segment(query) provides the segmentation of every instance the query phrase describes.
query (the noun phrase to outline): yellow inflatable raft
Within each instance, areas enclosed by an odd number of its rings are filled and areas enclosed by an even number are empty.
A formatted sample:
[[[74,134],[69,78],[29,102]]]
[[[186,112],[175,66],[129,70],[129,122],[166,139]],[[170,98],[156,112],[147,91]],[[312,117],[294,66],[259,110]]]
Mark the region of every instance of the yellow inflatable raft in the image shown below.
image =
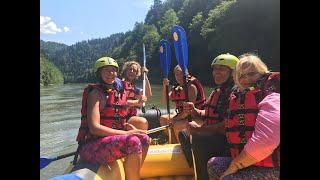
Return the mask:
[[[185,158],[180,144],[166,144],[162,145],[150,145],[146,158],[142,167],[140,171],[141,179],[150,180],[189,180],[193,179],[193,168],[189,167]],[[123,160],[118,160],[108,166],[102,166],[81,162],[75,166],[68,169],[67,172],[75,174],[83,179],[88,180],[125,180],[125,176],[123,164]]]

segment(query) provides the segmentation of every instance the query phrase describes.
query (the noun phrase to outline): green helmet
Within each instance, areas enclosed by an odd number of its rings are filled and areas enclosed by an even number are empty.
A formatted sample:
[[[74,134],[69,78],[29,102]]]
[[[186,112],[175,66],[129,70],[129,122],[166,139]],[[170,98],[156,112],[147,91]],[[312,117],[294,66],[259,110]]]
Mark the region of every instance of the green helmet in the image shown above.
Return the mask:
[[[235,69],[236,65],[239,60],[237,57],[228,53],[226,54],[222,54],[218,56],[212,61],[211,66],[212,67],[214,65],[223,65],[227,66],[232,69]]]
[[[95,62],[94,67],[94,72],[97,73],[98,69],[105,66],[113,66],[117,68],[118,70],[119,68],[118,64],[113,58],[109,57],[103,57],[99,59]]]

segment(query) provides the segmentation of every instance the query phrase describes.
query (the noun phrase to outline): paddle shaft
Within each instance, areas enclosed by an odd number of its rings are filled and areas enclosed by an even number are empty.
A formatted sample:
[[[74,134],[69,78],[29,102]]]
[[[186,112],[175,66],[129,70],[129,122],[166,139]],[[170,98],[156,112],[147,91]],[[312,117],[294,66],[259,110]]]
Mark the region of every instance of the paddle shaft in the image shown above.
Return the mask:
[[[143,96],[145,96],[146,86],[146,74],[144,70],[143,72]],[[145,69],[146,65],[146,57],[145,50],[145,46],[143,43],[143,66]],[[142,107],[142,112],[145,113],[145,102],[143,102]]]
[[[185,101],[188,102],[189,100],[188,93],[187,76],[186,71],[187,73],[188,59],[188,49],[187,51],[188,46],[186,36],[185,30],[180,26],[175,25],[174,27],[173,25],[173,35],[175,51],[176,59],[178,64],[182,70],[183,76],[184,90],[185,96]],[[188,115],[188,121],[191,122],[191,115]]]
[[[184,86],[185,100],[187,103],[189,101],[188,92],[187,77],[188,76],[183,76]],[[188,122],[191,122],[192,121],[190,113],[187,117],[188,118]]]
[[[76,154],[76,152],[77,151],[73,152],[62,155],[57,156],[54,160],[55,162],[55,160],[59,160],[64,158],[72,156]]]
[[[147,133],[148,134],[154,133],[165,129],[170,127],[172,125],[168,124],[170,125],[165,125],[160,127],[148,130]]]
[[[170,120],[170,109],[169,96],[168,92],[169,94],[169,88],[167,84],[165,88],[167,89],[165,89],[166,91],[166,98],[167,112]]]

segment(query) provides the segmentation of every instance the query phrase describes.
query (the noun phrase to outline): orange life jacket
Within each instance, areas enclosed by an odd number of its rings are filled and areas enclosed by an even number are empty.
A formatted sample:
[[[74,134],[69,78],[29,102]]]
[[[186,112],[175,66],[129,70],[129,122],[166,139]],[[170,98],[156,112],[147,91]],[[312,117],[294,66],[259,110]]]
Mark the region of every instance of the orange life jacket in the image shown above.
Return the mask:
[[[226,136],[230,147],[231,158],[235,158],[242,151],[249,138],[251,138],[252,134],[254,131],[255,124],[258,113],[259,112],[258,105],[264,98],[264,97],[273,92],[280,93],[280,73],[271,73],[264,76],[252,87],[247,89],[242,92],[235,90],[231,93],[230,98],[228,112],[228,117],[225,123]],[[255,164],[255,166],[272,167],[278,167],[280,164],[280,144],[274,151],[272,155],[269,156],[263,160]]]
[[[131,100],[135,100],[137,99],[137,95],[139,95],[138,88],[134,85],[136,84],[129,84],[129,82],[126,82],[127,85],[125,86],[125,90],[128,91],[128,98],[126,99]],[[136,116],[137,114],[137,108],[141,108],[137,106],[133,106],[135,107],[129,107],[128,110],[128,115],[127,119],[128,119],[132,116]]]
[[[183,102],[185,101],[186,97],[182,86],[176,85],[171,88],[171,93],[170,97],[173,102],[174,102],[176,106],[176,110],[178,114],[182,112],[183,110]],[[199,80],[195,78],[189,78],[187,83],[188,85],[188,87],[192,84],[196,86],[197,90],[198,91],[196,100],[194,104],[196,108],[201,109],[203,109],[203,105],[205,101],[204,89],[203,88]]]
[[[78,132],[77,139],[78,142],[84,142],[84,141],[98,138],[98,136],[92,134],[89,130],[87,119],[87,101],[89,93],[94,89],[98,90],[104,98],[105,103],[100,110],[100,124],[114,129],[123,129],[123,125],[126,121],[126,117],[128,112],[126,104],[128,92],[124,88],[118,89],[115,84],[114,87],[115,88],[107,89],[101,84],[89,84],[83,91],[82,101],[81,116],[81,124]],[[127,86],[125,82],[121,81],[123,87]]]
[[[221,122],[226,118],[228,105],[229,101],[229,97],[233,87],[234,83],[229,83],[224,86],[218,86],[214,88],[210,95],[208,99],[204,104],[203,106],[205,110],[205,115],[203,119],[207,125],[215,124]]]

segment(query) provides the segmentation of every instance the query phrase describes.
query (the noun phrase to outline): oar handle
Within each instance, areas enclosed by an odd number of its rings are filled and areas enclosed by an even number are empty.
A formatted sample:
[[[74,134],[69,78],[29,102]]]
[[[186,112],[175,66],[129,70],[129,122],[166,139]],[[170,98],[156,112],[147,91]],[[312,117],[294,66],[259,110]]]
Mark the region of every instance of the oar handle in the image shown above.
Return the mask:
[[[67,157],[72,156],[76,154],[76,150],[75,152],[73,152],[61,155],[58,156],[54,159],[57,160],[62,159]]]
[[[172,125],[170,124],[168,125],[167,125],[156,128],[148,130],[147,133],[148,134],[154,133],[165,129],[170,127]]]
[[[143,72],[143,96],[145,96],[146,86],[146,74],[147,73]],[[142,109],[141,109],[143,113],[147,112],[145,110],[145,102],[143,102],[142,107]]]

